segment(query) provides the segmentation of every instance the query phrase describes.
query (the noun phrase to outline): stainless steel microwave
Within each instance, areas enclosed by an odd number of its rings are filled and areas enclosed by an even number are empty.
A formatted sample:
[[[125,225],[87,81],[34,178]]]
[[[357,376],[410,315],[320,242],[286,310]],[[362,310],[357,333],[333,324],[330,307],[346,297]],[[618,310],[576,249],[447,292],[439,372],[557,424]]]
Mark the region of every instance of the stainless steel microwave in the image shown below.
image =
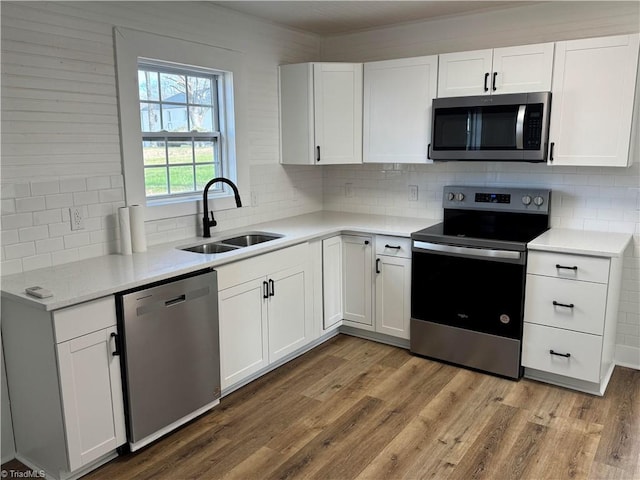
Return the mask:
[[[509,161],[546,162],[548,153],[548,139],[551,96],[550,92],[442,98],[433,99],[433,115],[432,136],[429,154],[431,159],[439,161]]]

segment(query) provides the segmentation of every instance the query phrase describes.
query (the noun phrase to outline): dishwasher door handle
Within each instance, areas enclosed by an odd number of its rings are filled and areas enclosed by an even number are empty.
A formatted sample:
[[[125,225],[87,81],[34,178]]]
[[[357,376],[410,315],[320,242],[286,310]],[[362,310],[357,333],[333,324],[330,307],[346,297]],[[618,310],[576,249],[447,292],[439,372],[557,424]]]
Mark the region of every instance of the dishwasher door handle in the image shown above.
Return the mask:
[[[164,303],[165,307],[168,307],[182,303],[186,301],[186,294],[182,294],[182,295],[166,301]]]

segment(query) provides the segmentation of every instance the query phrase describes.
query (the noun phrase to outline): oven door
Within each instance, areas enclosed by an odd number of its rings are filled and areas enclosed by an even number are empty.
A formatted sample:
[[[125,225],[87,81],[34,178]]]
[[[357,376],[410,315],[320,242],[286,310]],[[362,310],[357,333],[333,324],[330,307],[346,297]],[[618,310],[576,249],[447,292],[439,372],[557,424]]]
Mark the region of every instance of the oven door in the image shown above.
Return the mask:
[[[410,334],[410,349],[412,353],[514,379],[521,378],[523,371],[521,364],[521,343],[523,324],[524,289],[526,251],[497,250],[449,245],[414,240],[412,252],[412,280]]]

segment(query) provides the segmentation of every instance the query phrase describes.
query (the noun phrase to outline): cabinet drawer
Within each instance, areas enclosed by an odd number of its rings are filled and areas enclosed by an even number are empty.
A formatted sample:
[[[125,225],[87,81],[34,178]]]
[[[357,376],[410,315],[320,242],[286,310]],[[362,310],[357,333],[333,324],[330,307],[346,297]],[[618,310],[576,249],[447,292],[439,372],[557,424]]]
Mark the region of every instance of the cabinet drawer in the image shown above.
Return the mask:
[[[54,311],[53,316],[56,344],[61,342],[116,325],[116,316],[115,301],[113,296],[110,296]]]
[[[524,320],[528,322],[571,330],[599,335],[603,334],[606,303],[607,285],[596,283],[576,281],[528,274],[526,282],[525,307]]]
[[[545,326],[532,324],[524,322],[522,361],[523,366],[547,372],[596,383],[600,381],[600,376],[602,337]],[[557,354],[570,355],[567,357],[551,354],[551,350]]]
[[[376,235],[376,255],[383,255],[406,258],[411,258],[411,239],[409,238],[391,236],[381,235]]]
[[[528,256],[527,273],[576,280],[580,280],[601,283],[608,283],[610,259],[605,258],[547,252],[531,251]]]

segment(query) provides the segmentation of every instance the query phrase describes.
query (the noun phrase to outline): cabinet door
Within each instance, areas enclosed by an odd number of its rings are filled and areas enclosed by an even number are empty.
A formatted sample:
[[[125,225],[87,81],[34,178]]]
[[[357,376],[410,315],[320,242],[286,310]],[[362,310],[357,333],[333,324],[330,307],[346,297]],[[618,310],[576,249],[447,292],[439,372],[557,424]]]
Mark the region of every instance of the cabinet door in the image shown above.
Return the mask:
[[[408,339],[411,310],[410,305],[411,260],[406,258],[399,258],[387,256],[379,256],[376,260],[376,307],[375,311],[376,325],[376,331],[398,337]]]
[[[336,236],[322,241],[323,254],[323,327],[325,330],[338,323],[343,319],[343,305],[342,298],[343,292],[342,265],[343,261],[342,250],[342,240],[341,236]]]
[[[221,385],[223,389],[228,387],[244,379],[268,365],[267,324],[266,308],[268,291],[265,289],[266,281],[264,277],[219,291],[219,302],[221,369]]]
[[[620,36],[557,42],[552,91],[553,96],[551,113],[550,138],[552,152],[549,163],[555,165],[596,166],[627,166],[629,162],[629,151],[634,94],[638,57],[638,34]]]
[[[300,265],[270,275],[268,280],[269,286],[268,317],[269,361],[273,362],[302,347],[311,340],[312,332],[312,292],[310,286],[311,279],[310,270],[307,265]]]
[[[279,67],[279,82],[281,153],[281,164],[316,164],[314,152],[313,115],[313,71],[311,63],[300,64],[284,65]]]
[[[372,301],[373,279],[372,275],[373,251],[371,237],[357,236],[343,236],[343,306],[344,320],[352,322],[360,328],[369,326],[368,330],[373,330]]]
[[[112,354],[116,348],[112,334],[116,334],[116,327],[111,327],[57,344],[59,369],[70,472],[83,466],[114,450],[126,441],[120,367],[120,357]]]
[[[369,63],[364,65],[364,98],[363,161],[373,163],[427,163],[427,147],[431,137],[431,115],[432,101],[437,93],[437,78],[438,56],[413,58]]]
[[[485,95],[490,94],[490,75],[492,68],[492,49],[451,53],[439,55],[438,86],[438,97],[452,97],[472,95]]]
[[[496,94],[519,93],[551,91],[554,48],[554,43],[545,43],[493,49],[493,67],[491,79],[491,91]]]
[[[314,111],[316,163],[321,165],[328,164],[339,164],[362,163],[362,64],[326,63],[314,64]]]

